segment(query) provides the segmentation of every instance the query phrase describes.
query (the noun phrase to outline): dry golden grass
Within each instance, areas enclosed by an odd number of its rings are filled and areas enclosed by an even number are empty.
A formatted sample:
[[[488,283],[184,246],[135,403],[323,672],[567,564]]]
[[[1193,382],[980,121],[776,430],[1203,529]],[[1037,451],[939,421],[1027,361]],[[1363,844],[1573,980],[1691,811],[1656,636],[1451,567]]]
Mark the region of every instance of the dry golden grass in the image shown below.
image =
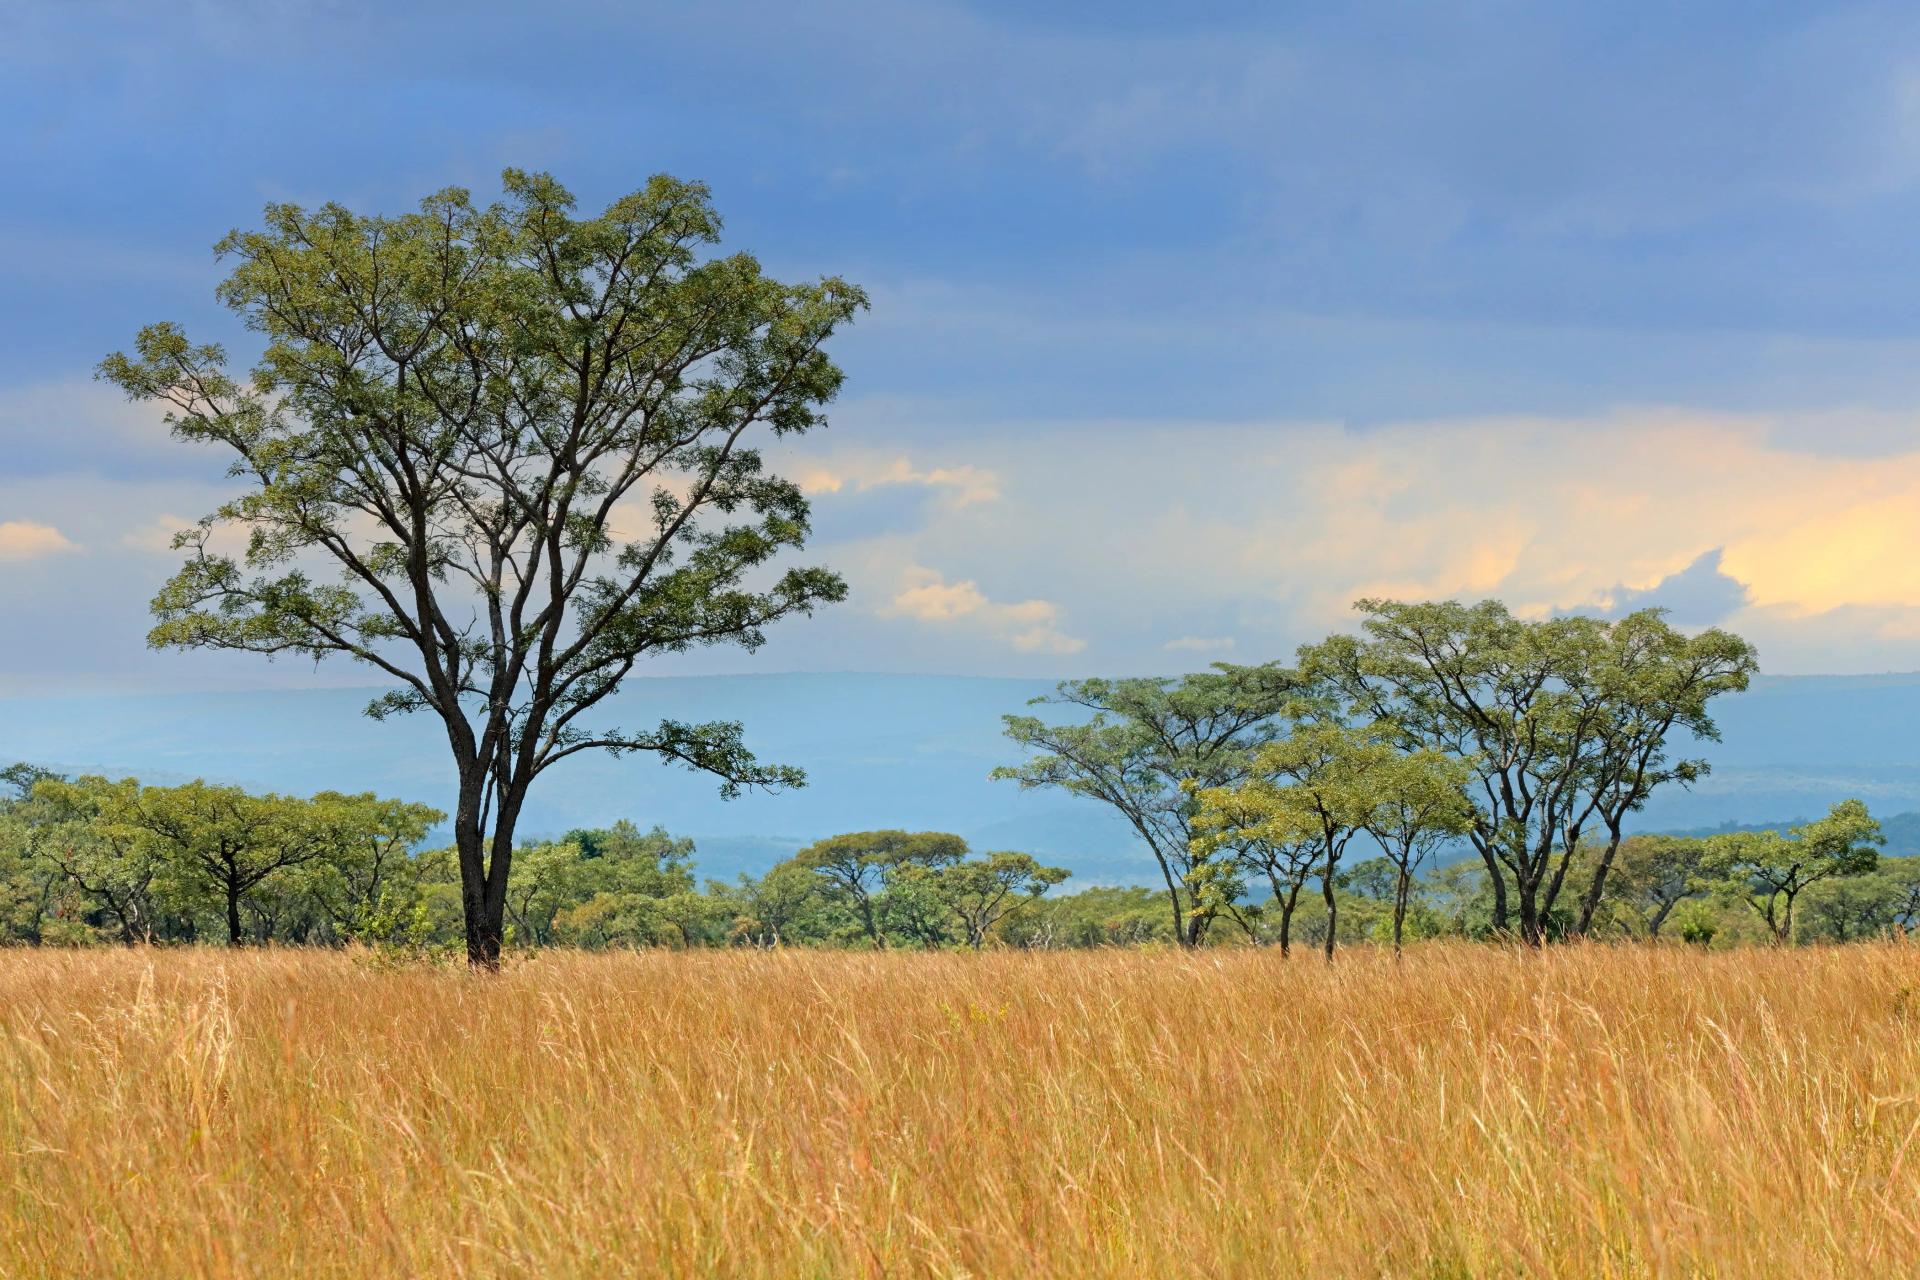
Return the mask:
[[[720,954],[546,955],[489,981],[435,966],[390,970],[341,954],[168,952],[0,954],[0,1273],[10,1276],[1133,1275],[1542,1276],[1911,1274],[1920,1250],[1920,950],[1900,946],[1705,955],[1674,949],[1564,949],[1533,956],[1462,945],[1429,945],[1405,960],[1355,950],[1334,966],[1254,952],[955,955]]]

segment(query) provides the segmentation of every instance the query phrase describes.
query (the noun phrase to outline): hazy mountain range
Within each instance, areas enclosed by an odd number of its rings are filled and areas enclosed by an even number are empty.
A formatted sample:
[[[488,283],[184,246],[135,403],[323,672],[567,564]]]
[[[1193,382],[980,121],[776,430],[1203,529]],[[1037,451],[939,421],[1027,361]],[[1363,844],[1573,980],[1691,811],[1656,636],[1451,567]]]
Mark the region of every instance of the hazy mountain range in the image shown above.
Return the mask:
[[[761,758],[801,765],[811,779],[804,791],[720,801],[710,780],[643,759],[575,758],[537,783],[521,830],[530,837],[627,818],[696,837],[702,874],[720,876],[761,868],[813,839],[840,831],[891,826],[955,831],[978,847],[1027,849],[1073,869],[1079,883],[1148,880],[1154,868],[1122,823],[1093,803],[988,781],[990,769],[1018,757],[1000,733],[1000,718],[1052,686],[1042,680],[858,674],[799,674],[636,679],[617,697],[603,722],[642,726],[663,719],[740,719]],[[197,777],[279,791],[365,790],[446,805],[449,791],[444,741],[426,717],[378,725],[359,714],[373,689],[0,699],[0,758],[169,783]],[[1674,789],[1655,798],[1641,822],[1646,829],[1670,830],[1797,819],[1856,794],[1885,816],[1920,809],[1920,673],[1861,677],[1762,677],[1749,692],[1716,704],[1724,741],[1703,746],[1713,774],[1690,792]]]

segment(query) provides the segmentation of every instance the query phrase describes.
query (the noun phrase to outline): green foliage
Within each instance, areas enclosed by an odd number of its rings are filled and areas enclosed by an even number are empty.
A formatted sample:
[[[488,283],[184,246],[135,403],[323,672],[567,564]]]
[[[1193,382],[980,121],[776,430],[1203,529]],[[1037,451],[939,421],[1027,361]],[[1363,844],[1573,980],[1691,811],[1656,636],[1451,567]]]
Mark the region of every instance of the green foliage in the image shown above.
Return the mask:
[[[1716,696],[1745,688],[1757,664],[1750,644],[1718,629],[1689,636],[1666,624],[1657,610],[1639,611],[1613,623],[1579,616],[1522,621],[1495,600],[1475,605],[1362,600],[1363,637],[1337,636],[1300,652],[1301,669],[1338,696],[1350,719],[1394,726],[1407,750],[1427,749],[1463,761],[1474,773],[1471,840],[1488,874],[1494,930],[1508,929],[1516,897],[1519,932],[1536,944],[1554,932],[1561,891],[1584,834],[1597,828],[1607,836],[1589,868],[1588,887],[1570,918],[1572,931],[1585,932],[1598,909],[1607,874],[1628,820],[1662,784],[1689,785],[1707,772],[1703,760],[1669,758],[1667,740],[1677,728],[1700,740],[1718,738],[1707,704]]]
[[[1704,865],[1707,871],[1718,876],[1765,921],[1777,943],[1793,940],[1796,902],[1809,887],[1836,877],[1861,875],[1875,871],[1883,835],[1862,801],[1853,799],[1836,804],[1824,818],[1783,831],[1771,830],[1735,832],[1708,838]]]
[[[1696,900],[1685,903],[1672,914],[1678,936],[1686,943],[1703,947],[1709,947],[1721,930],[1717,916],[1707,903]]]
[[[799,770],[756,761],[736,724],[665,721],[650,729],[593,723],[593,713],[645,657],[719,643],[758,647],[769,624],[845,597],[845,582],[823,567],[774,568],[807,538],[809,505],[795,484],[764,472],[756,444],[813,429],[843,380],[823,344],[866,304],[863,293],[840,279],[785,285],[745,254],[713,255],[721,224],[705,187],[659,175],[593,217],[576,217],[574,197],[548,175],[506,171],[502,201],[480,207],[463,188],[444,189],[401,217],[361,216],[341,206],[268,205],[261,230],[231,232],[217,249],[234,266],[218,295],[265,344],[249,373],[230,372],[225,352],[163,322],[140,330],[133,353],[108,356],[98,372],[136,399],[162,403],[177,438],[220,448],[244,490],[175,540],[188,560],[154,598],[153,645],[323,658],[340,654],[374,667],[395,685],[368,713],[430,712],[444,723],[460,796],[452,816],[472,959],[491,964],[504,926],[516,821],[536,777],[580,751],[643,752],[718,776],[724,792],[800,784]],[[229,551],[222,528],[245,539],[244,552]]]
[[[1242,892],[1236,867],[1220,863],[1209,845],[1196,845],[1193,825],[1199,789],[1225,787],[1245,777],[1254,751],[1278,733],[1278,717],[1301,692],[1297,675],[1274,664],[1243,666],[1217,664],[1209,671],[1171,679],[1096,679],[1066,682],[1034,704],[1066,709],[1082,718],[1073,723],[1028,714],[1004,716],[1006,735],[1031,754],[1024,763],[994,769],[993,777],[1017,782],[1022,788],[1056,788],[1106,804],[1121,814],[1155,857],[1165,884],[1175,934],[1186,946],[1203,943],[1214,919]]]
[[[1025,905],[1068,877],[1067,870],[1043,866],[1028,854],[1002,851],[974,859],[962,839],[946,833],[883,830],[843,834],[814,843],[768,875],[768,881],[801,868],[814,874],[816,891],[857,921],[867,942],[877,948],[901,941],[931,949],[961,942],[978,949],[988,941],[995,929]]]
[[[1327,923],[1321,934],[1330,957],[1338,935],[1338,866],[1351,840],[1364,831],[1377,843],[1391,869],[1392,937],[1398,946],[1414,875],[1438,844],[1471,828],[1471,809],[1463,793],[1469,772],[1463,763],[1429,749],[1402,750],[1397,729],[1381,723],[1358,727],[1316,716],[1294,722],[1286,736],[1266,743],[1254,753],[1248,777],[1231,786],[1197,789],[1196,843],[1207,850],[1232,849],[1237,858],[1266,872],[1274,891],[1273,905],[1281,914],[1280,945],[1287,951],[1301,882],[1317,861]]]
[[[1712,889],[1712,875],[1706,864],[1708,844],[1700,838],[1674,835],[1636,835],[1622,842],[1604,892],[1607,920],[1625,934],[1657,939],[1680,905]]]
[[[1001,934],[1010,945],[1032,949],[1075,948],[1175,943],[1180,940],[1170,927],[1162,896],[1143,887],[1094,887],[1070,894],[1045,896],[1027,905],[1005,923]]]

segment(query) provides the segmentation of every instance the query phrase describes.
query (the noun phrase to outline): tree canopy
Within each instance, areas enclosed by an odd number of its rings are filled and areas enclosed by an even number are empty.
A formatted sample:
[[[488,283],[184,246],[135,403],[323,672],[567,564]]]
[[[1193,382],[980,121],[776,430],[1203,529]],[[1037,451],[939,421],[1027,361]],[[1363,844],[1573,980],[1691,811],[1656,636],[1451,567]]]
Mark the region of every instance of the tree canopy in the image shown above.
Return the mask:
[[[141,330],[133,353],[108,356],[100,372],[135,398],[164,403],[175,436],[225,450],[241,492],[176,541],[188,560],[154,599],[153,645],[360,660],[395,684],[370,713],[429,712],[443,723],[458,785],[453,821],[470,958],[492,965],[501,947],[516,825],[529,788],[544,770],[581,751],[645,752],[718,776],[724,790],[799,785],[800,770],[757,762],[732,723],[620,727],[592,715],[644,658],[709,644],[760,645],[768,625],[844,597],[843,580],[823,567],[773,567],[808,536],[808,505],[796,485],[765,471],[756,443],[814,429],[843,378],[823,344],[866,303],[862,291],[835,277],[797,285],[770,279],[750,255],[707,255],[721,228],[705,187],[660,175],[592,217],[576,217],[574,197],[550,176],[507,170],[502,200],[483,206],[451,187],[397,218],[270,204],[263,229],[230,233],[217,248],[234,266],[218,295],[265,343],[249,373],[229,372],[226,353],[165,322]]]
[[[1033,715],[1004,716],[1006,735],[1031,754],[1023,763],[994,769],[992,777],[1015,781],[1023,788],[1055,788],[1104,803],[1119,813],[1152,853],[1165,886],[1176,935],[1189,947],[1203,942],[1214,918],[1239,895],[1240,883],[1204,845],[1196,849],[1193,819],[1198,810],[1197,789],[1227,785],[1246,776],[1254,751],[1278,734],[1280,713],[1299,695],[1299,678],[1279,665],[1242,666],[1220,663],[1208,671],[1173,679],[1095,679],[1065,682],[1033,703],[1085,714],[1073,722]]]
[[[1508,929],[1517,913],[1520,936],[1536,944],[1557,928],[1578,933],[1590,926],[1629,816],[1662,784],[1688,785],[1708,772],[1705,760],[1670,755],[1676,730],[1700,742],[1718,738],[1707,704],[1721,694],[1744,689],[1758,664],[1750,643],[1715,628],[1690,636],[1669,625],[1656,610],[1643,610],[1612,622],[1580,615],[1524,621],[1497,601],[1414,603],[1363,599],[1362,636],[1335,636],[1300,653],[1302,669],[1345,699],[1353,715],[1396,727],[1407,749],[1431,749],[1470,763],[1474,820],[1468,834],[1487,871],[1495,929]],[[1587,831],[1605,832],[1588,889],[1571,916],[1556,915],[1571,860]]]

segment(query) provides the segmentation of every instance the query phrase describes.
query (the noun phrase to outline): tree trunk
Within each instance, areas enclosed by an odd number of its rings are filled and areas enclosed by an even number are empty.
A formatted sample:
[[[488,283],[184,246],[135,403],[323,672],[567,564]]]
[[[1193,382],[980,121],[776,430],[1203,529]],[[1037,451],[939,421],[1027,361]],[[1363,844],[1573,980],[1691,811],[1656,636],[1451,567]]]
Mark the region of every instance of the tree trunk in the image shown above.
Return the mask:
[[[1543,946],[1545,939],[1543,925],[1538,912],[1536,885],[1523,880],[1516,880],[1516,888],[1519,901],[1520,931],[1522,940],[1528,945],[1537,948]]]
[[[1509,928],[1510,911],[1506,883],[1500,864],[1491,846],[1476,838],[1473,842],[1486,867],[1493,896],[1491,927],[1496,934],[1505,934]]]
[[[502,836],[510,846],[512,835],[512,818],[504,811],[493,832],[493,865],[489,865],[487,855],[488,840],[479,823],[477,785],[473,790],[476,798],[469,802],[465,786],[455,822],[455,842],[460,868],[465,939],[469,964],[476,969],[495,972],[499,967],[504,945],[506,910],[506,882],[510,853],[504,859],[500,852]]]
[[[1585,937],[1603,897],[1605,881],[1622,839],[1620,828],[1609,824],[1609,841],[1594,870],[1591,882],[1584,896],[1573,931],[1574,936]]]
[[[1336,943],[1337,921],[1337,906],[1334,883],[1337,854],[1329,844],[1323,876],[1323,896],[1327,911],[1327,930],[1324,947],[1325,959],[1330,965],[1333,961]]]
[[[242,923],[240,915],[240,892],[237,880],[229,877],[225,885],[226,907],[226,917],[230,947],[239,948],[242,944]]]
[[[1304,882],[1303,877],[1293,883],[1287,895],[1282,912],[1282,919],[1280,943],[1283,958],[1290,956],[1291,925]]]
[[[1397,960],[1402,954],[1404,920],[1406,915],[1410,890],[1411,878],[1404,866],[1398,869],[1392,931],[1393,950]]]
[[[858,903],[864,927],[875,949],[885,949],[885,941],[879,929],[871,898],[863,893],[858,899]]]

